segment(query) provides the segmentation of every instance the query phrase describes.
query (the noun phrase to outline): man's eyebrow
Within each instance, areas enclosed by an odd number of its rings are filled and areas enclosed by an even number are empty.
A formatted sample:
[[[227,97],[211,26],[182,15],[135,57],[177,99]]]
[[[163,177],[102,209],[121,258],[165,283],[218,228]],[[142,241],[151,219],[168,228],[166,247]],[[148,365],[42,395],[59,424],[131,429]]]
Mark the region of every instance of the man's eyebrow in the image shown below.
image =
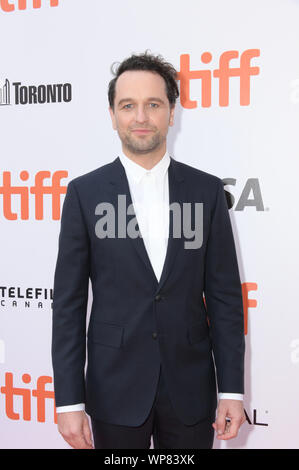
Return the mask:
[[[162,104],[166,104],[165,103],[161,98],[155,97],[150,97],[146,100],[149,101],[153,101],[158,102]],[[124,103],[127,102],[133,101],[134,103],[134,99],[132,98],[124,98],[119,101],[117,105],[120,106]]]
[[[155,101],[163,104],[166,102],[160,98],[156,97],[151,97],[147,99],[149,100],[147,101]]]
[[[131,98],[123,98],[125,99],[121,99],[118,103],[118,107],[119,106],[124,103],[129,101],[133,101],[133,99]]]

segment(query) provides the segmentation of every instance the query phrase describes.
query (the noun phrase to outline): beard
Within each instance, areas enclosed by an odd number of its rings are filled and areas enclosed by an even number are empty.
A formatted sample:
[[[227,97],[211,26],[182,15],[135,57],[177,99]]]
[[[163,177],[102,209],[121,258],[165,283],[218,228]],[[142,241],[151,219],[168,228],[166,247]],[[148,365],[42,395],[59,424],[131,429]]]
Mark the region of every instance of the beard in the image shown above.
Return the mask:
[[[138,137],[130,134],[131,133],[126,133],[122,135],[119,132],[119,136],[125,148],[126,148],[132,153],[137,155],[140,154],[146,154],[158,149],[161,145],[165,139],[163,137],[159,132],[155,132],[153,135],[149,136]]]

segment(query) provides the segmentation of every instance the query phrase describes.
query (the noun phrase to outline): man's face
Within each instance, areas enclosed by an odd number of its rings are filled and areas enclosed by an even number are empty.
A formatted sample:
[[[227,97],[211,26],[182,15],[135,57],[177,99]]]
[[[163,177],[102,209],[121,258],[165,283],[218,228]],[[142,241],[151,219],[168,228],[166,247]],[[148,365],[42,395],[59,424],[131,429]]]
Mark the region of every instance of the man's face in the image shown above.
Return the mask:
[[[168,132],[168,127],[173,125],[174,111],[174,107],[171,108],[166,93],[166,85],[164,79],[158,74],[147,71],[126,71],[117,79],[115,92],[114,109],[109,108],[110,113],[112,120],[113,128],[117,131],[124,148],[134,155],[150,153],[163,147],[166,141],[166,137]]]

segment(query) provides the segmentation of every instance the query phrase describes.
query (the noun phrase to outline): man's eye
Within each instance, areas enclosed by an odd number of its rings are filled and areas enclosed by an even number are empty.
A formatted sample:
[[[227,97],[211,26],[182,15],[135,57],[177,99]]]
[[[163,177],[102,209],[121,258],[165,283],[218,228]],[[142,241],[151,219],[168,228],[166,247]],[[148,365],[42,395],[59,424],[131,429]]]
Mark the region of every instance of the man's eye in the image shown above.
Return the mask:
[[[131,106],[132,108],[132,104],[126,104],[126,106],[125,104],[123,108],[126,109],[130,109]]]
[[[158,104],[156,103],[150,103],[150,106],[154,108],[158,107]]]

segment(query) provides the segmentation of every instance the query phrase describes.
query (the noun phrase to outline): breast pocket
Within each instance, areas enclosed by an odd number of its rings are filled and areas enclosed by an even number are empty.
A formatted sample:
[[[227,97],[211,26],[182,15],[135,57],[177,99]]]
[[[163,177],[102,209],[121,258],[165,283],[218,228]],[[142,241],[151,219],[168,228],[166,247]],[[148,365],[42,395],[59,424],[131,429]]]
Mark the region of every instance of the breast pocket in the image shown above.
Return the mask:
[[[122,346],[123,342],[124,331],[124,327],[120,325],[116,325],[111,323],[107,323],[99,321],[95,321],[92,326],[89,330],[88,337],[92,342],[116,348],[120,348]]]

